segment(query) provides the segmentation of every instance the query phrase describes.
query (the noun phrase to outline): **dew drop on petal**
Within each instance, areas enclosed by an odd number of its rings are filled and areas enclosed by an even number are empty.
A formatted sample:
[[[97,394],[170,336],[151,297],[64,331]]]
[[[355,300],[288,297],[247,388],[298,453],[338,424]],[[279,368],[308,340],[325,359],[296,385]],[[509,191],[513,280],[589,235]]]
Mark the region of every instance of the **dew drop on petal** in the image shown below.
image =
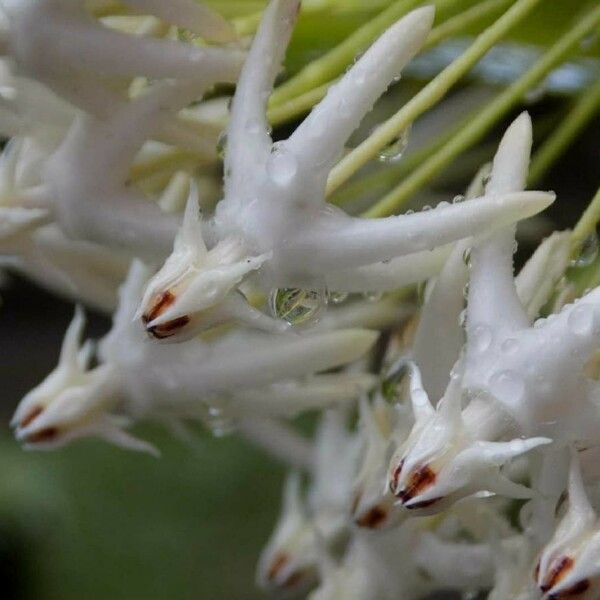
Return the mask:
[[[225,131],[220,134],[218,138],[216,147],[218,159],[224,160],[226,151],[227,141],[227,134]]]
[[[382,292],[367,292],[363,295],[365,299],[371,302],[375,302],[380,301],[383,295]]]
[[[292,181],[296,174],[298,166],[296,158],[281,142],[274,144],[270,155],[267,161],[266,167],[269,178],[276,184],[280,186],[286,186]]]
[[[411,127],[409,124],[400,134],[397,139],[379,153],[378,157],[381,162],[388,163],[394,163],[400,160],[409,142]]]
[[[509,401],[513,404],[519,402],[525,394],[525,386],[523,380],[516,372],[509,370],[505,370],[493,374],[490,379],[490,385],[493,389],[493,393]]]
[[[426,393],[423,389],[414,389],[411,394],[411,399],[413,404],[418,407],[423,407],[427,406],[429,402],[428,397]]]
[[[465,199],[464,195],[460,195],[460,194],[453,197],[452,203],[455,204],[459,203],[465,200]]]
[[[246,129],[249,134],[254,135],[258,134],[260,132],[261,128],[261,123],[256,119],[249,119],[246,124]]]
[[[270,298],[270,308],[274,317],[282,320],[293,326],[299,326],[309,324],[315,321],[320,313],[327,304],[327,293],[323,290],[308,290],[297,288],[280,288],[272,291]]]
[[[223,410],[219,407],[209,406],[208,410],[208,414],[205,420],[207,426],[215,437],[223,437],[234,432],[235,430],[235,420],[225,414]]]
[[[330,302],[334,304],[340,304],[344,302],[348,297],[348,293],[344,292],[338,292],[330,291],[328,297]]]
[[[590,306],[580,305],[573,308],[567,318],[567,325],[570,331],[577,335],[586,335],[590,333],[593,327],[594,315]]]
[[[513,338],[508,338],[502,342],[501,347],[501,351],[507,354],[513,354],[518,351],[519,345],[519,341]]]
[[[491,344],[492,340],[492,331],[488,326],[480,324],[475,326],[471,332],[469,341],[473,348],[478,352],[483,352],[489,348]]]
[[[577,267],[585,267],[589,265],[597,258],[600,247],[600,242],[596,232],[592,232],[589,236],[585,238],[581,244],[579,253],[576,259],[572,262],[572,266]]]

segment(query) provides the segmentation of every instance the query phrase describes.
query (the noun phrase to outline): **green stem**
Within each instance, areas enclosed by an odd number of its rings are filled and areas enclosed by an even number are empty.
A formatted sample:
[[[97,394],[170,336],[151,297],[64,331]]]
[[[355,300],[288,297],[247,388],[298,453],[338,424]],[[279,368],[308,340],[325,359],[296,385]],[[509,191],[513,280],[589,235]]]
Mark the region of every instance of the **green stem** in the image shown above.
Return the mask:
[[[445,40],[466,30],[478,23],[488,18],[513,2],[515,0],[485,0],[481,2],[442,23],[431,31],[423,47],[422,51],[433,47]]]
[[[330,203],[337,205],[343,205],[366,195],[376,193],[383,193],[403,177],[414,170],[449,140],[457,132],[457,127],[452,126],[427,145],[408,155],[393,166],[380,168],[373,172],[365,175],[345,186],[330,198]]]
[[[461,79],[507,32],[519,22],[538,4],[541,0],[519,0],[492,25],[476,38],[472,45],[456,60],[431,81],[398,112],[385,122],[367,139],[339,162],[330,174],[327,191],[328,195],[337,189],[358,170],[387,146],[419,116],[442,99],[455,83]]]
[[[318,102],[324,98],[329,88],[336,80],[334,80],[312,89],[279,105],[269,107],[267,113],[270,124],[276,126],[294,119],[311,110]]]
[[[584,241],[588,236],[596,231],[597,224],[600,220],[600,187],[592,200],[580,218],[573,230],[571,237],[571,246],[573,255],[577,255],[581,249]]]
[[[431,31],[424,45],[424,49],[429,49],[449,38],[463,32],[501,9],[505,5],[510,4],[514,0],[485,0],[485,1],[442,23]],[[268,112],[270,121],[273,126],[289,121],[307,112],[326,95],[328,88],[338,80],[334,79],[307,91],[280,104],[276,104],[270,107]]]
[[[529,173],[528,181],[531,186],[539,181],[560,156],[567,148],[597,112],[600,106],[600,78],[591,88],[583,91],[573,105],[570,111],[550,137],[543,143],[533,156]]]
[[[369,217],[378,217],[392,214],[419,189],[444,168],[459,154],[481,139],[487,131],[521,100],[525,93],[536,85],[554,68],[563,61],[582,39],[600,23],[600,6],[597,6],[566,33],[546,52],[540,57],[532,67],[501,93],[485,108],[472,119],[468,126],[464,128],[426,162],[366,213]]]
[[[420,0],[398,0],[391,5],[350,35],[344,41],[321,57],[308,64],[294,76],[277,88],[272,95],[269,102],[270,107],[278,106],[289,100],[338,77],[360,52],[364,50],[391,25],[422,1]],[[452,4],[459,0],[434,0],[431,4]]]
[[[232,24],[237,35],[241,37],[254,34],[258,28],[262,17],[263,12],[262,10],[232,20]]]

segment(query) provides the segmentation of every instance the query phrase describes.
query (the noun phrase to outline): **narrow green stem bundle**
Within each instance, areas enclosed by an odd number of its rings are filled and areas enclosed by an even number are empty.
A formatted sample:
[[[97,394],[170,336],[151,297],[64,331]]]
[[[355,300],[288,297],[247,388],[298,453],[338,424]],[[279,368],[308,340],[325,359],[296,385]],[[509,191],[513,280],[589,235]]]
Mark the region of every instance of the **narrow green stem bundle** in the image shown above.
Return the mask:
[[[431,81],[414,97],[394,115],[380,126],[373,134],[338,163],[330,174],[327,190],[328,195],[332,193],[383,149],[394,141],[415,119],[442,99],[451,88],[513,27],[519,23],[541,0],[519,0],[492,25],[476,38],[472,45],[456,60]]]
[[[534,87],[554,68],[563,61],[584,37],[600,24],[600,5],[587,14],[572,28],[567,32],[547,51],[538,59],[532,67],[501,93],[487,107],[477,114],[466,127],[461,130],[413,173],[379,202],[367,211],[366,215],[372,217],[386,216],[395,212],[419,189],[444,168],[458,155],[482,138],[486,132],[522,99],[526,92]]]

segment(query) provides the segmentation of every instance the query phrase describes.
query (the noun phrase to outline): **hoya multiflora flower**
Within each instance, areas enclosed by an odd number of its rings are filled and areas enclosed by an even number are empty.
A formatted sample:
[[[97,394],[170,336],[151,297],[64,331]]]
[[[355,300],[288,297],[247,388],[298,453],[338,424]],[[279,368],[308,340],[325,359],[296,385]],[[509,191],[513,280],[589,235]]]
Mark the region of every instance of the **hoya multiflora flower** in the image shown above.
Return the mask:
[[[544,594],[544,598],[569,598],[573,597],[590,598],[597,598],[600,574],[600,524],[595,510],[587,496],[577,453],[572,453],[568,490],[568,506],[566,512],[557,527],[551,540],[542,550],[535,569],[534,576],[540,590]]]
[[[516,290],[512,272],[514,231],[505,230],[475,244],[470,252],[470,282],[467,306],[467,341],[463,355],[453,357],[457,362],[442,400],[435,410],[420,383],[413,383],[412,398],[416,422],[408,440],[400,445],[390,467],[390,487],[407,508],[440,509],[447,500],[485,490],[516,497],[525,497],[528,491],[505,478],[497,468],[513,458],[541,445],[550,443],[552,430],[524,426],[523,417],[543,396],[539,385],[531,385],[531,399],[518,394],[526,390],[520,386],[519,372],[524,372],[524,363],[532,370],[540,358],[519,363],[518,372],[514,359],[519,353],[518,328],[524,328],[537,353],[558,352],[558,348],[543,343],[542,328],[530,331],[530,320]],[[492,194],[522,188],[526,177],[531,141],[531,124],[527,115],[521,115],[506,132],[495,158],[486,192]],[[523,276],[529,278],[538,269],[532,264]],[[572,308],[567,308],[556,320],[565,321]],[[488,362],[481,359],[492,350],[495,356]],[[520,287],[526,290],[532,287],[531,280]],[[467,404],[463,411],[463,398],[466,393]],[[516,366],[503,368],[507,361]],[[530,439],[518,439],[530,435]]]
[[[98,437],[116,445],[131,449],[156,453],[155,449],[149,444],[137,439],[123,429],[129,420],[109,413],[119,399],[115,374],[109,365],[90,370],[88,364],[92,356],[93,345],[89,342],[83,346],[79,345],[84,323],[83,313],[79,308],[65,336],[58,365],[52,373],[37,387],[27,394],[20,404],[11,422],[17,439],[23,443],[27,449],[52,449],[82,437]]]
[[[188,422],[200,422],[217,435],[235,432],[294,468],[285,485],[281,516],[259,560],[256,580],[263,589],[286,597],[305,593],[315,600],[419,598],[448,587],[466,594],[490,589],[490,600],[597,599],[600,579],[595,450],[600,428],[597,380],[589,377],[597,360],[600,290],[592,289],[571,305],[579,284],[566,282],[582,229],[591,230],[589,213],[576,231],[555,232],[539,244],[516,278],[513,271],[516,224],[551,205],[555,194],[526,190],[533,128],[526,112],[515,119],[503,136],[492,164],[481,167],[461,202],[440,202],[435,209],[371,219],[354,216],[376,191],[400,176],[395,168],[357,172],[403,123],[407,127],[463,74],[536,3],[519,0],[453,65],[339,164],[353,131],[418,52],[464,24],[460,14],[433,30],[434,7],[396,1],[352,37],[322,72],[307,68],[290,82],[301,94],[282,107],[272,93],[300,7],[300,0],[273,0],[265,6],[254,39],[239,41],[230,22],[195,0],[122,0],[3,0],[0,31],[0,132],[10,139],[0,158],[0,266],[16,269],[55,291],[114,314],[111,330],[97,343],[82,340],[84,317],[79,307],[66,333],[58,365],[17,407],[12,423],[17,440],[30,449],[50,449],[92,436],[125,448],[158,454],[153,445],[132,435],[129,428],[142,421],[156,421],[189,439]],[[450,142],[424,149],[432,156],[402,183],[399,196],[409,200],[406,190],[443,168],[469,140],[485,132],[502,112],[495,99],[474,118],[475,129],[444,131]],[[294,119],[307,98],[323,98],[286,139],[269,129],[288,110]],[[315,437],[307,436],[286,420],[311,410],[323,411]],[[358,179],[332,200],[339,205],[363,189],[347,213],[325,200],[341,184],[340,175]],[[358,40],[364,51],[343,74],[342,56]],[[395,214],[401,205],[387,198],[365,214]],[[478,20],[502,3],[482,1],[467,17]],[[344,9],[340,3],[305,2],[304,11]],[[543,76],[558,53],[536,65],[526,82]],[[249,32],[256,24],[254,15],[236,22],[237,30]],[[504,113],[519,99],[501,95]],[[456,115],[442,105],[439,111],[449,123]],[[295,87],[310,75],[314,89]],[[424,293],[405,287],[421,282]]]
[[[227,331],[209,341],[193,340],[187,344],[164,347],[151,344],[133,319],[140,295],[149,275],[148,268],[135,262],[121,291],[120,303],[110,332],[100,341],[98,353],[99,366],[87,368],[92,346],[86,345],[85,359],[75,359],[84,318],[78,313],[65,339],[64,350],[57,368],[44,382],[23,399],[13,421],[18,439],[28,443],[43,429],[45,442],[65,443],[77,437],[98,436],[121,444],[126,434],[111,437],[108,425],[144,418],[170,423],[192,419],[217,427],[226,421],[235,424],[249,418],[288,417],[307,409],[318,408],[355,399],[372,385],[370,376],[317,374],[354,361],[368,351],[378,337],[376,332],[358,328],[313,332],[304,336],[284,336],[244,330]],[[176,399],[171,395],[178,390]]]
[[[376,281],[385,289],[389,288],[383,273],[395,274],[395,287],[402,284],[402,268],[381,263],[400,256],[424,253],[415,258],[420,261],[429,250],[482,230],[508,224],[539,211],[552,202],[552,195],[534,192],[500,194],[445,207],[426,213],[368,220],[351,217],[324,202],[327,175],[342,152],[345,143],[362,118],[420,48],[429,32],[434,16],[433,7],[424,7],[411,12],[385,32],[329,91],[327,95],[286,141],[273,142],[268,132],[266,104],[281,63],[299,5],[298,0],[276,0],[269,5],[254,40],[236,88],[228,127],[225,160],[225,195],[218,204],[210,227],[216,243],[235,244],[241,258],[263,257],[259,275],[264,287],[326,289],[333,291],[371,291]],[[205,310],[205,303],[199,291],[199,310]]]
[[[228,321],[238,320],[259,328],[283,332],[287,328],[283,322],[272,319],[249,306],[242,294],[230,294],[246,275],[260,268],[268,256],[264,255],[250,257],[245,255],[239,241],[235,238],[221,240],[209,251],[204,243],[197,196],[194,190],[189,198],[182,227],[177,236],[173,252],[159,272],[152,278],[145,291],[140,308],[141,316],[149,333],[155,338],[164,339],[177,335],[180,340],[184,331],[189,336],[197,332]]]

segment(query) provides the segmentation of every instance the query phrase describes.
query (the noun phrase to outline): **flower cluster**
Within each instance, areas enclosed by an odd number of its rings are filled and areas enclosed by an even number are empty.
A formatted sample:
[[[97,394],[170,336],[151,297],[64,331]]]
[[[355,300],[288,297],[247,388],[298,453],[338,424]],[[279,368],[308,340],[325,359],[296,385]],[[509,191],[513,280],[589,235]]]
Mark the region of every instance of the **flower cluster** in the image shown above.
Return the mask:
[[[600,329],[600,290],[594,288],[575,301],[560,290],[572,257],[572,232],[556,232],[544,240],[515,278],[512,266],[517,222],[539,213],[555,200],[552,192],[526,191],[533,128],[527,112],[517,117],[503,135],[492,163],[479,170],[461,202],[440,202],[435,209],[371,219],[347,212],[327,202],[327,181],[354,131],[429,38],[435,15],[434,6],[419,6],[395,22],[349,67],[287,139],[272,140],[267,108],[300,7],[300,0],[271,0],[249,46],[222,16],[192,0],[124,0],[115,12],[111,2],[75,0],[3,0],[0,130],[10,140],[0,156],[0,263],[60,293],[113,314],[113,327],[100,342],[82,341],[85,319],[79,306],[66,334],[56,369],[21,401],[10,425],[25,448],[50,449],[84,437],[96,437],[125,448],[158,454],[158,449],[128,431],[139,420],[157,420],[182,433],[189,421],[201,421],[218,436],[234,430],[293,466],[285,487],[281,517],[259,561],[257,580],[261,587],[281,594],[309,592],[314,600],[419,598],[435,590],[487,591],[494,600],[600,598],[600,527],[596,516],[595,455],[600,432],[600,389],[593,376]],[[287,420],[308,409],[323,411],[314,441],[300,435]],[[420,307],[394,291],[426,283]],[[219,95],[222,83],[236,86],[230,107]],[[222,191],[214,169],[224,151]],[[311,482],[305,494],[302,471]]]

